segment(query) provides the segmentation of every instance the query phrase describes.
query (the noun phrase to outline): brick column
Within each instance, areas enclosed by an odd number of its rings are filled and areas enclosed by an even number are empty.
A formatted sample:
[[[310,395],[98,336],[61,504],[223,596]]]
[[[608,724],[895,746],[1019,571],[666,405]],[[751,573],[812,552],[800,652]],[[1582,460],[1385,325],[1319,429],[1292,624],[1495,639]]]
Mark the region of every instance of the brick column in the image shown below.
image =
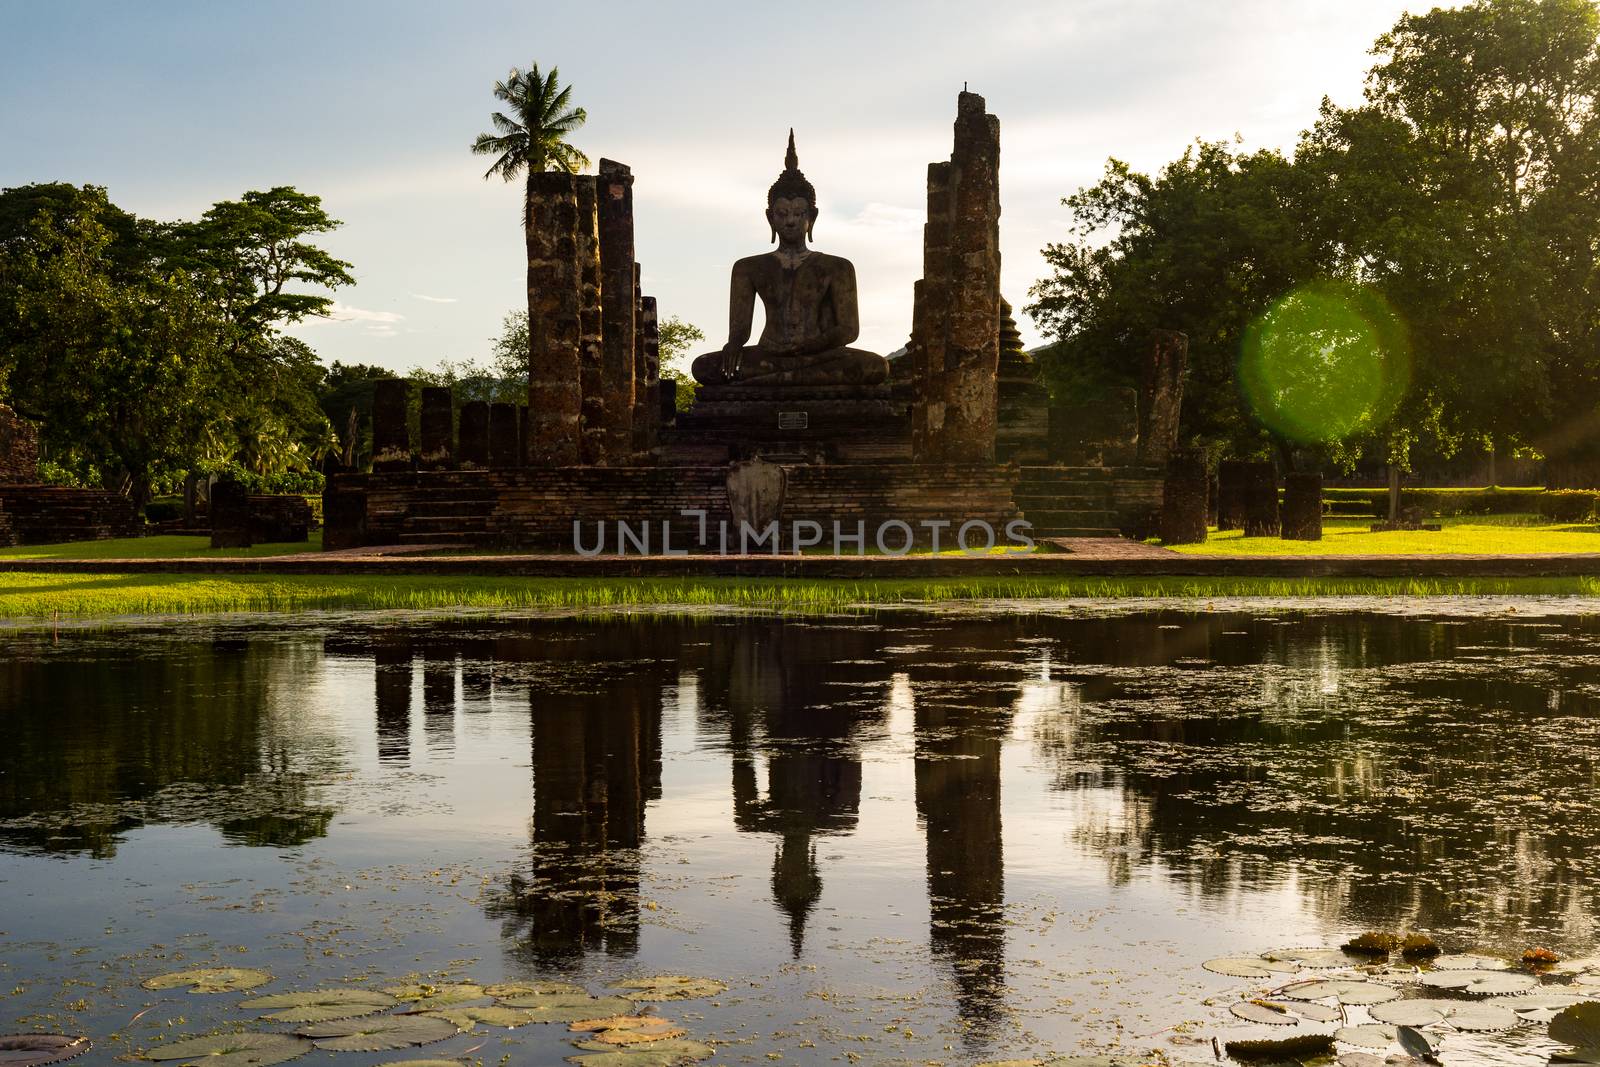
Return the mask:
[[[528,462],[546,467],[576,465],[580,455],[581,384],[580,380],[581,304],[578,258],[578,176],[564,173],[538,173],[528,176],[526,235],[528,261],[529,365],[528,403],[530,410],[527,451]]]
[[[983,97],[963,91],[958,98],[954,151],[949,163],[929,166],[929,214],[925,237],[924,277],[914,308],[917,361],[922,370],[913,444],[918,460],[950,462],[993,462],[995,454],[1000,313],[998,217],[999,122],[986,112]]]
[[[1139,463],[1157,467],[1166,462],[1167,456],[1177,445],[1188,341],[1185,333],[1169,330],[1154,330],[1151,336],[1142,368],[1139,401]]]
[[[489,464],[489,404],[484,401],[472,401],[462,405],[460,416],[459,441],[457,461],[464,468],[486,468]]]
[[[403,379],[383,379],[374,383],[373,415],[373,472],[410,471],[413,466],[408,420],[409,382]]]
[[[429,470],[448,469],[454,465],[453,401],[451,389],[447,387],[424,387],[421,394],[420,433],[421,437],[419,463],[420,468]]]
[[[634,368],[636,292],[634,219],[631,170],[626,165],[602,158],[599,163],[597,210],[602,282],[601,287],[602,345],[601,380],[608,401],[604,411],[603,462],[611,466],[629,463],[633,449],[633,423],[636,385]]]
[[[489,466],[493,468],[515,467],[524,465],[519,450],[518,405],[507,403],[490,404],[488,426]]]
[[[638,344],[642,357],[643,375],[636,383],[636,420],[642,415],[642,424],[636,427],[635,439],[641,451],[647,453],[657,445],[660,415],[659,360],[659,329],[656,297],[640,296],[640,332]]]
[[[585,466],[603,462],[608,406],[616,402],[606,391],[603,381],[602,306],[602,268],[598,228],[596,179],[591,176],[577,176],[577,257],[580,311],[580,358],[579,375],[581,399],[580,460]]]

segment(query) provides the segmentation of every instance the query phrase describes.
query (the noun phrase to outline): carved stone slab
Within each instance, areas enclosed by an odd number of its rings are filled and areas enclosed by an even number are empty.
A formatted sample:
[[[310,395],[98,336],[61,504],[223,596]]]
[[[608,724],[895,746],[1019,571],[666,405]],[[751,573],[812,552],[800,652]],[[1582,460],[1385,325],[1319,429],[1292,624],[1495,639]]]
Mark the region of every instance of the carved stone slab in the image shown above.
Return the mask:
[[[787,486],[787,474],[780,465],[759,459],[731,464],[726,482],[730,510],[735,523],[748,523],[753,529],[761,530],[781,517]]]

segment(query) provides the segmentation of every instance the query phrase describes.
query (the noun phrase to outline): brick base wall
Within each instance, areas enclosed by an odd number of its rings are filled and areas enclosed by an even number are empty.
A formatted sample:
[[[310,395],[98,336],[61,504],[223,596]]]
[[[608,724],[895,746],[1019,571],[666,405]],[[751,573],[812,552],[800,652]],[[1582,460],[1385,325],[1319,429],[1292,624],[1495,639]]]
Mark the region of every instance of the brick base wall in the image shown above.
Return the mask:
[[[0,507],[7,513],[17,543],[26,545],[140,536],[143,532],[143,522],[131,500],[119,494],[97,490],[34,485],[0,485]]]

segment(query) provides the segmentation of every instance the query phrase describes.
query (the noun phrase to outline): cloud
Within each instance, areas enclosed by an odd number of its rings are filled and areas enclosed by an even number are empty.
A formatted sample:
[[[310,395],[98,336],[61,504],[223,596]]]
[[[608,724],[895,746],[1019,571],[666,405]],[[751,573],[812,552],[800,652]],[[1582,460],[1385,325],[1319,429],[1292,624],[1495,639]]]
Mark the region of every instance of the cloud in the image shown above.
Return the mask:
[[[396,323],[404,320],[406,316],[401,313],[369,310],[334,302],[331,306],[327,318],[337,322],[358,322],[388,324]]]
[[[425,302],[441,304],[452,304],[458,302],[458,298],[450,297],[441,297],[418,293],[409,294],[414,298]]]

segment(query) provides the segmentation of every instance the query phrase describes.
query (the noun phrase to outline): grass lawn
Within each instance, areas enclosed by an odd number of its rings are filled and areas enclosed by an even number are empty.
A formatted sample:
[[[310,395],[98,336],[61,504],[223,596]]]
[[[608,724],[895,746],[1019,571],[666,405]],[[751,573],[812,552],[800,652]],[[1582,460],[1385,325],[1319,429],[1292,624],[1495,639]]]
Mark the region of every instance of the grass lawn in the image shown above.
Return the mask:
[[[1120,578],[1043,579],[1013,578],[852,580],[640,579],[514,578],[423,576],[228,575],[142,574],[137,575],[0,572],[0,618],[46,620],[52,617],[183,616],[225,612],[287,612],[309,610],[439,610],[464,609],[557,610],[678,606],[688,608],[715,607],[802,613],[840,610],[862,606],[981,600],[1107,597],[1231,598],[1236,597],[1499,595],[1600,596],[1600,578],[1418,579]]]
[[[1444,526],[1439,532],[1370,532],[1371,518],[1325,517],[1322,541],[1288,541],[1277,538],[1244,537],[1241,531],[1211,532],[1206,543],[1172,546],[1175,551],[1199,555],[1338,555],[1600,553],[1600,524],[1552,523],[1538,515],[1488,515],[1427,520]]]
[[[261,557],[321,551],[322,531],[311,531],[308,542],[263,544],[243,549],[212,549],[207,536],[168,535],[0,548],[0,559],[168,559],[218,557]]]

